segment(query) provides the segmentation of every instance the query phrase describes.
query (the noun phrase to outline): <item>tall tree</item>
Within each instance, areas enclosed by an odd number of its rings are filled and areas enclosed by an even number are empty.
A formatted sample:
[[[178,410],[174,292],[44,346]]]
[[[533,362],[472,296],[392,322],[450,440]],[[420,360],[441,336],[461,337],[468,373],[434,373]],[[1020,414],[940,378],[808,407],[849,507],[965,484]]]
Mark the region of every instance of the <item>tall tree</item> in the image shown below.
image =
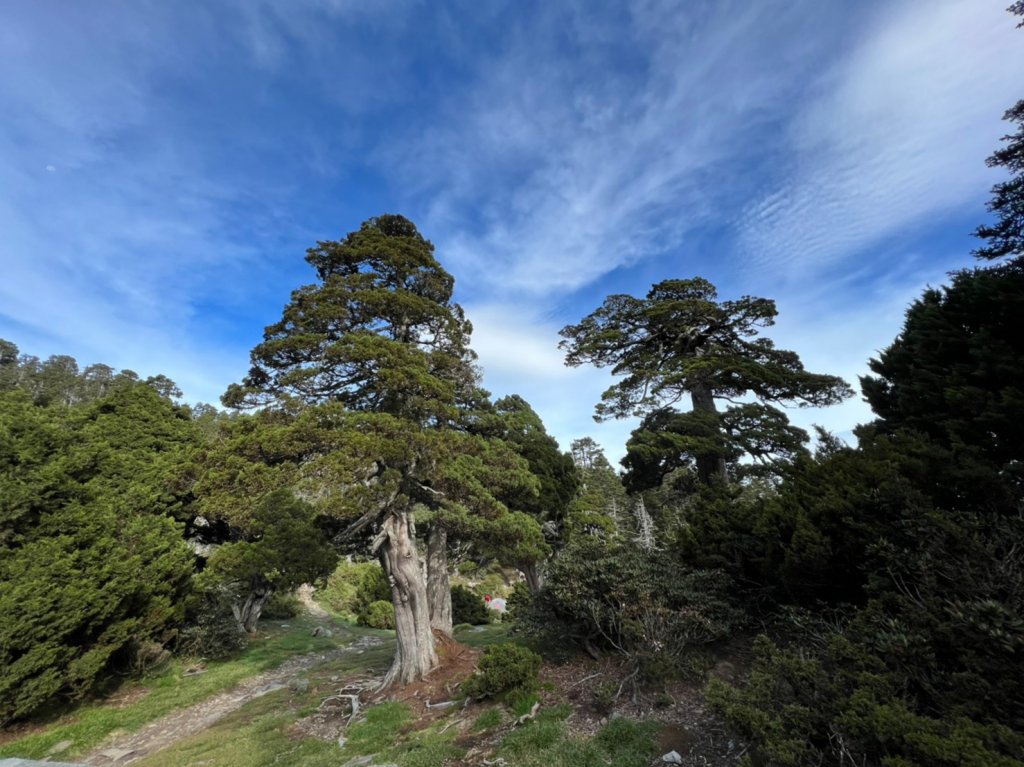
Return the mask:
[[[187,415],[146,386],[124,387],[89,405],[43,407],[33,404],[28,391],[0,392],[0,614],[0,724],[29,714],[56,696],[81,697],[141,643],[167,641],[166,631],[180,620],[194,560],[174,518],[183,516],[189,488],[181,482],[181,470],[197,441]]]
[[[1012,261],[998,266],[955,273],[949,287],[930,289],[908,309],[904,326],[898,338],[868,365],[875,375],[861,378],[865,398],[879,417],[878,428],[887,433],[906,430],[920,433],[960,457],[959,471],[966,473],[978,462],[992,466],[1004,481],[1011,481],[1024,496],[1024,384],[1024,341],[1019,330],[1024,324],[1024,261]],[[982,500],[977,485],[969,496],[976,505]]]
[[[565,515],[580,486],[578,473],[570,455],[562,453],[556,440],[548,434],[540,417],[525,399],[515,394],[498,399],[491,408],[476,417],[472,428],[479,433],[499,439],[511,445],[526,461],[530,472],[536,480],[536,486],[524,483],[513,485],[501,499],[508,508],[523,515],[503,520],[501,529],[491,531],[491,543],[502,541],[509,543],[509,547],[496,556],[512,563],[523,572],[532,591],[539,591],[543,583],[543,562],[550,553],[550,545],[559,546],[564,537]],[[501,552],[501,546],[490,545],[492,552]]]
[[[433,247],[404,216],[384,215],[367,221],[340,242],[322,242],[308,252],[306,260],[315,268],[320,282],[295,290],[280,322],[267,327],[263,342],[252,349],[252,368],[242,384],[229,386],[223,404],[238,408],[265,408],[281,411],[285,443],[278,448],[286,457],[272,470],[291,464],[301,496],[349,523],[343,538],[374,532],[372,543],[391,584],[396,617],[397,651],[384,684],[421,679],[437,662],[431,626],[431,606],[417,551],[415,516],[446,527],[488,507],[495,515],[505,511],[477,475],[488,470],[493,452],[458,429],[461,405],[477,396],[477,377],[468,343],[471,326],[452,297],[454,281],[433,256]],[[445,566],[443,534],[429,538],[440,551],[432,569]],[[292,424],[287,414],[297,412]]]
[[[561,333],[568,366],[590,363],[624,377],[606,390],[596,408],[596,420],[637,416],[648,418],[641,431],[674,431],[684,437],[645,455],[644,463],[654,463],[653,481],[681,463],[694,462],[700,482],[726,480],[731,428],[747,436],[747,444],[770,453],[796,449],[792,441],[804,438],[801,432],[780,428],[786,417],[771,404],[831,405],[852,394],[847,384],[837,377],[807,372],[795,352],[776,348],[772,340],[758,336],[760,329],[771,326],[777,313],[773,300],[747,296],[735,301],[718,301],[715,286],[701,278],[669,280],[654,285],[644,300],[627,295],[613,295],[577,325],[566,326]],[[684,416],[675,409],[687,397],[693,409]],[[724,413],[717,408],[718,399],[730,402]],[[754,403],[738,401],[742,398],[754,398]]]
[[[1012,106],[1002,118],[1015,126],[1016,131],[1003,137],[1005,145],[992,154],[987,160],[988,167],[1005,168],[1011,175],[1009,180],[994,185],[991,199],[987,205],[988,210],[996,216],[996,223],[978,226],[974,234],[986,241],[985,245],[973,252],[979,259],[994,259],[1009,256],[1019,258],[1024,255],[1024,98]],[[1018,16],[1024,16],[1024,3],[1016,2],[1007,9]],[[1017,27],[1024,27],[1023,21]]]

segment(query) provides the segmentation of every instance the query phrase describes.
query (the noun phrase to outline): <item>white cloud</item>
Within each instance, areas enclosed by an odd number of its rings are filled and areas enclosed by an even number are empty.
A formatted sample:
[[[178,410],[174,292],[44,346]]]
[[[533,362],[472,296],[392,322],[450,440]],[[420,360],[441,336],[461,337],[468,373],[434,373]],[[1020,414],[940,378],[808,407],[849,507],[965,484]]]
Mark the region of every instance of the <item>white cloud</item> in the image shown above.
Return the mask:
[[[609,459],[615,464],[624,454],[626,441],[637,422],[631,420],[598,424],[592,420],[593,407],[612,380],[607,372],[589,367],[569,368],[564,365],[564,355],[557,347],[559,326],[533,315],[524,305],[485,304],[465,307],[474,328],[472,344],[484,373],[484,386],[497,398],[511,394],[522,395],[541,417],[548,432],[558,440],[563,450],[568,450],[573,439],[591,435],[604,448]]]
[[[798,95],[806,74],[839,32],[820,23],[826,14],[820,7],[778,3],[702,6],[653,2],[631,6],[631,13],[601,21],[548,8],[528,29],[512,29],[495,56],[481,62],[476,87],[445,102],[445,121],[409,136],[406,149],[383,156],[393,167],[405,167],[430,203],[429,228],[461,278],[499,295],[516,292],[540,297],[579,288],[619,267],[656,257],[678,244],[687,231],[720,217],[731,196],[744,184],[743,167],[750,154],[762,151],[755,137]]]
[[[1005,127],[997,119],[1020,95],[1020,85],[1024,80],[1024,48],[1003,3],[972,0],[944,0],[927,4],[907,2],[887,4],[875,23],[865,30],[861,44],[822,79],[820,97],[803,109],[790,131],[792,162],[779,187],[757,199],[742,216],[741,245],[767,271],[788,270],[792,276],[808,277],[815,267],[832,266],[889,236],[896,235],[983,198],[995,179],[982,160],[996,147]]]

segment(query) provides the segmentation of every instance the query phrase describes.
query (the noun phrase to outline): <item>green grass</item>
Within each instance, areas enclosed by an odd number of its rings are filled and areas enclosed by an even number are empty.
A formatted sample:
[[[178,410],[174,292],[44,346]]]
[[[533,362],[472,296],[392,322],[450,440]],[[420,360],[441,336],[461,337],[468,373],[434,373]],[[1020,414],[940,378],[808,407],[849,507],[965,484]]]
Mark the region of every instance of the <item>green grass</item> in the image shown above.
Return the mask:
[[[482,713],[475,720],[471,728],[472,731],[477,732],[488,730],[500,726],[504,721],[505,717],[501,709],[497,707],[493,707]]]
[[[92,749],[115,731],[135,731],[147,723],[170,712],[192,705],[232,687],[244,679],[274,668],[291,657],[319,650],[329,650],[349,643],[355,634],[342,628],[335,630],[335,638],[311,637],[311,629],[316,624],[303,616],[283,622],[262,622],[260,629],[270,635],[266,638],[254,641],[241,655],[231,660],[207,663],[205,673],[186,676],[185,671],[192,663],[186,660],[174,660],[152,678],[124,685],[119,693],[126,695],[145,691],[143,698],[121,709],[99,702],[87,703],[53,721],[43,731],[29,734],[0,746],[0,757],[42,758],[59,742],[70,740],[74,744],[60,756],[67,760]]]
[[[568,706],[557,706],[539,712],[536,719],[510,732],[503,740],[498,750],[499,755],[505,758],[511,767],[595,767],[601,765],[608,767],[646,767],[657,752],[655,737],[659,724],[617,718],[603,728],[593,740],[571,735],[564,721],[571,712]]]
[[[498,643],[511,641],[508,635],[511,628],[509,623],[499,624],[490,624],[473,627],[462,625],[456,627],[453,633],[456,640],[464,644],[478,648]]]
[[[449,725],[459,717],[457,712],[418,731],[409,708],[399,703],[385,703],[366,709],[361,718],[345,731],[345,745],[301,735],[293,726],[298,719],[315,711],[320,701],[353,676],[381,676],[393,655],[393,640],[381,646],[335,658],[302,674],[311,684],[302,694],[284,688],[255,699],[227,715],[206,730],[135,763],[139,767],[177,767],[202,764],[206,767],[338,767],[354,757],[373,754],[375,763],[393,763],[403,767],[441,767],[465,753],[455,742],[460,728]],[[186,662],[175,662],[153,678],[124,687],[122,693],[145,692],[144,697],[120,709],[98,703],[85,705],[51,723],[46,729],[0,747],[0,756],[43,757],[59,741],[72,740],[74,745],[58,758],[71,760],[99,744],[115,731],[134,731],[153,719],[196,703],[258,673],[271,669],[293,656],[342,646],[359,634],[386,636],[391,633],[335,628],[335,638],[311,637],[312,621],[305,617],[289,620],[290,630],[275,621],[260,626],[270,636],[254,643],[234,660],[208,664],[206,673],[185,677]],[[543,707],[535,719],[508,732],[497,751],[513,767],[645,767],[655,754],[655,726],[617,718],[591,741],[573,736],[566,726],[569,706]],[[459,632],[459,640],[479,647],[507,640],[508,626],[492,625],[481,631]],[[510,714],[499,706],[483,712],[470,727],[475,732],[494,730],[508,723]],[[532,704],[535,698],[524,696],[516,713]]]
[[[364,719],[353,724],[345,733],[346,743],[343,748],[333,742],[298,736],[289,728],[298,715],[292,709],[296,703],[287,690],[281,690],[252,702],[202,733],[179,742],[167,749],[137,762],[137,767],[179,767],[191,764],[202,764],[207,767],[336,767],[357,756],[374,754],[376,763],[394,763],[402,767],[442,767],[445,762],[464,753],[452,743],[456,734],[454,728],[441,734],[438,727],[411,733],[406,732],[412,723],[411,713],[404,704],[386,703],[367,709]]]

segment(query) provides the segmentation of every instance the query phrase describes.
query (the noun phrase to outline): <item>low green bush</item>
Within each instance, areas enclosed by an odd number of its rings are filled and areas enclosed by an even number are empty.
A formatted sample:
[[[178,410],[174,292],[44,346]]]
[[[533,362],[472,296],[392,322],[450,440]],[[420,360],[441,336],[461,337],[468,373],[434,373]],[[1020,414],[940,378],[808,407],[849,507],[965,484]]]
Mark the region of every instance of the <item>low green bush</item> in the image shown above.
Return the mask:
[[[485,649],[477,668],[476,674],[463,684],[462,689],[467,696],[474,698],[494,697],[514,691],[529,691],[535,688],[542,661],[541,657],[527,648],[514,643],[502,643],[489,646]]]
[[[369,604],[358,616],[358,624],[365,626],[378,629],[395,629],[395,618],[394,607],[391,602],[383,600],[379,600]]]
[[[317,599],[323,607],[337,614],[355,619],[374,601],[390,601],[391,595],[390,586],[382,569],[376,562],[348,562],[344,561],[339,564],[322,589],[317,589]]]
[[[223,659],[234,655],[247,645],[248,641],[247,635],[242,631],[233,615],[230,598],[221,592],[212,591],[198,597],[189,611],[188,620],[179,633],[176,645],[178,654],[200,657],[210,659]]]
[[[283,593],[275,592],[263,607],[261,614],[262,618],[278,620],[285,620],[298,616],[302,611],[302,604],[294,593]]]
[[[462,624],[478,625],[488,623],[489,619],[488,609],[482,599],[469,589],[457,584],[451,587],[452,613],[453,624]]]
[[[710,705],[751,742],[749,763],[773,767],[809,767],[822,764],[861,764],[901,767],[1024,767],[1024,736],[1003,725],[976,721],[962,716],[916,713],[899,678],[888,672],[884,661],[841,634],[833,634],[820,645],[781,649],[763,635],[755,643],[757,658],[747,683],[740,688],[716,679],[707,686]]]

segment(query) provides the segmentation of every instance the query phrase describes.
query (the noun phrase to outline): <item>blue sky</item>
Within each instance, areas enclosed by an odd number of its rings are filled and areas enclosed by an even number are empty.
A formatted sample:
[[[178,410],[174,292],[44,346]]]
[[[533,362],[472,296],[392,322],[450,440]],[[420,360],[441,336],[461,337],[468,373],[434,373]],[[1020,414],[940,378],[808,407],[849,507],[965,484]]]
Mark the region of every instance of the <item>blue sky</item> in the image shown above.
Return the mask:
[[[563,368],[556,330],[594,310],[609,293],[643,294],[655,280],[702,275],[717,285],[724,299],[746,294],[775,298],[781,313],[772,337],[801,354],[808,368],[856,379],[870,357],[896,337],[906,304],[950,270],[970,264],[971,230],[982,221],[989,188],[1002,177],[983,163],[1006,131],[1000,115],[1024,93],[1024,34],[1004,10],[1009,0],[829,0],[430,3],[401,0],[184,0],[178,2],[14,0],[0,6],[0,334],[39,357],[59,353],[176,379],[190,401],[212,401],[248,369],[248,352],[297,286],[313,280],[302,255],[317,240],[340,238],[371,215],[399,211],[416,222],[456,281],[491,392],[525,395],[561,442],[592,434],[617,458],[632,423],[593,424],[591,410],[609,379],[600,371]],[[827,411],[791,413],[794,421],[846,432],[871,415],[859,398]]]

